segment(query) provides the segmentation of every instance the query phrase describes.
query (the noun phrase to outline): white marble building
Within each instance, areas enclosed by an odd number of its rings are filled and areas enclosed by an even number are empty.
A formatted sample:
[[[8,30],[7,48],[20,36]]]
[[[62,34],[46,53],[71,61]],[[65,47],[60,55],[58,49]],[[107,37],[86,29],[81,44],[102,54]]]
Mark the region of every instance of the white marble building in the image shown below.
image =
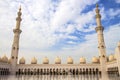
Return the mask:
[[[23,31],[21,30],[20,29],[20,24],[22,19],[21,18],[22,13],[21,12],[21,8],[19,9],[18,16],[16,19],[16,28],[13,30],[14,34],[14,38],[11,53],[11,57],[12,58],[8,59],[5,54],[4,56],[0,58],[0,75],[15,74],[42,74],[55,74],[60,75],[65,74],[63,75],[72,74],[76,75],[81,74],[99,74],[103,77],[102,78],[102,80],[107,80],[106,78],[108,75],[109,74],[115,74],[120,75],[120,43],[119,41],[117,45],[116,43],[115,53],[108,56],[106,56],[106,51],[104,39],[104,33],[103,35],[104,28],[101,23],[101,15],[99,13],[98,5],[96,5],[96,17],[97,27],[95,29],[97,33],[98,37],[98,47],[99,55],[98,57],[94,57],[91,59],[91,63],[87,63],[85,58],[83,57],[81,57],[78,64],[74,64],[74,59],[73,61],[72,57],[68,57],[66,64],[62,64],[61,61],[62,60],[58,57],[55,58],[55,64],[51,64],[49,63],[49,59],[47,57],[43,58],[43,64],[39,64],[38,65],[37,60],[34,56],[33,59],[32,57],[31,64],[25,64],[26,61],[24,57],[23,57],[19,60],[19,64],[17,64],[18,60],[19,43],[20,33]],[[105,77],[102,76],[107,76]]]

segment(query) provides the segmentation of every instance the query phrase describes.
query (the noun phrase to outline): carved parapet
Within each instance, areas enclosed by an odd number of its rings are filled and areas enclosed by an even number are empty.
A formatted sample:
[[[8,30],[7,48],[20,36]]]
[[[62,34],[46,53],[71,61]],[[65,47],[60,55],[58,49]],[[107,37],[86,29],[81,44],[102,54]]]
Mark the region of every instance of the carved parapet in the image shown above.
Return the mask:
[[[13,29],[13,32],[16,33],[21,33],[23,31],[19,29]]]
[[[102,30],[103,32],[104,28],[105,27],[99,26],[95,28],[96,32],[99,30]]]
[[[105,45],[100,45],[100,46],[97,47],[100,48],[102,49],[107,47],[103,46]]]
[[[101,18],[101,16],[102,15],[98,14],[97,13],[96,18]]]
[[[17,21],[22,21],[21,17],[17,17],[16,20]]]

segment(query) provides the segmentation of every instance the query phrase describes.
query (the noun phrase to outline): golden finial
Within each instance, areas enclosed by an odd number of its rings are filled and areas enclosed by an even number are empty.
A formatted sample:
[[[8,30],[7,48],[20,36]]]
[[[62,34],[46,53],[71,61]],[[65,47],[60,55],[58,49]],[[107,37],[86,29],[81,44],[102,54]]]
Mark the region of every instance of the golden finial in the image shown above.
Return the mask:
[[[97,9],[99,6],[97,2],[96,7]]]
[[[20,4],[19,11],[20,13],[21,10],[21,6]]]
[[[97,4],[96,5],[96,13],[100,13],[98,12],[100,11],[98,7],[100,6]]]
[[[21,10],[21,5],[20,5],[18,13],[18,18],[17,16],[18,20],[22,20],[21,19],[21,15],[22,15]],[[20,18],[20,19],[19,19],[19,18]]]

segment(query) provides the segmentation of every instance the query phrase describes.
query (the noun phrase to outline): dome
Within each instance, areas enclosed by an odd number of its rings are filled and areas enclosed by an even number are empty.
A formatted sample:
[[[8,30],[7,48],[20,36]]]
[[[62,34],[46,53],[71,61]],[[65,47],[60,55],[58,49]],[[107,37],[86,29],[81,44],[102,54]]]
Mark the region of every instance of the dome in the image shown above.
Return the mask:
[[[99,58],[95,57],[92,58],[92,63],[99,63]]]
[[[83,64],[87,63],[86,62],[86,59],[83,57],[80,58],[80,63]]]
[[[44,59],[43,57],[43,64],[49,64],[49,60],[46,56]]]
[[[67,64],[73,64],[73,59],[70,57],[68,57],[67,62]]]
[[[2,62],[7,63],[8,63],[8,57],[7,59],[6,55],[4,55],[1,60]]]
[[[37,60],[34,56],[31,61],[31,64],[37,64]]]
[[[19,64],[25,64],[25,60],[23,56],[19,61]]]
[[[58,57],[56,57],[55,60],[55,64],[61,64],[61,59]]]
[[[113,61],[114,60],[114,56],[113,55],[109,55],[108,59],[109,61]]]
[[[11,62],[11,57],[8,61],[9,65]]]

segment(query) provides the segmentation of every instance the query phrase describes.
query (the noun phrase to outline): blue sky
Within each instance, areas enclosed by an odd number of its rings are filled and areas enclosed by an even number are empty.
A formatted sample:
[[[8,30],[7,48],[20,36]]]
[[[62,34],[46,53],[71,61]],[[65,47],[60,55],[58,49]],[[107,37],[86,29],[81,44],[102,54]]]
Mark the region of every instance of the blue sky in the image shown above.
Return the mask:
[[[105,28],[104,33],[106,45],[106,54],[108,55],[112,53],[115,53],[114,50],[117,45],[117,44],[120,39],[120,0],[88,0],[87,2],[84,0],[1,0],[0,3],[0,17],[1,15],[0,22],[0,54],[1,58],[5,53],[9,58],[11,53],[11,48],[13,40],[13,36],[14,36],[12,31],[15,26],[16,23],[15,18],[16,18],[19,6],[20,4],[22,7],[22,17],[21,28],[22,32],[20,36],[20,46],[19,57],[20,59],[23,55],[25,57],[27,61],[26,61],[28,64],[32,57],[36,57],[38,59],[38,63],[41,63],[43,58],[46,56],[48,57],[51,63],[54,63],[55,56],[59,56],[62,60],[63,63],[66,63],[67,56],[71,56],[74,60],[75,63],[79,63],[79,58],[84,56],[87,60],[87,62],[91,62],[91,58],[94,56],[99,56],[97,46],[98,46],[97,41],[97,35],[95,31],[96,24],[95,13],[95,6],[97,2],[99,5],[100,11],[102,18],[102,24]]]

